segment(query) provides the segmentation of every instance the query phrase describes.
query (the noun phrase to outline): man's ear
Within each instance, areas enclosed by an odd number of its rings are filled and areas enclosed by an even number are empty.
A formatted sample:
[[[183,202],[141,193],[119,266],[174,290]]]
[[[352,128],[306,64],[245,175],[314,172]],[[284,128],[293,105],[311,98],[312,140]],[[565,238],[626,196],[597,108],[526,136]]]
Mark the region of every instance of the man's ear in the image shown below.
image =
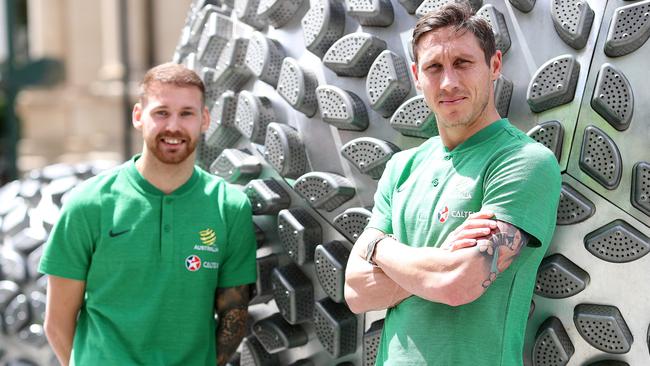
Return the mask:
[[[498,79],[501,74],[502,64],[502,53],[500,50],[496,50],[495,54],[491,57],[491,61],[490,66],[491,70],[491,80],[493,81]]]
[[[204,106],[203,108],[202,115],[201,132],[206,132],[208,129],[210,125],[210,114],[208,109],[207,106]]]
[[[142,117],[143,109],[141,104],[140,103],[136,103],[133,108],[132,115],[132,123],[135,129],[141,131],[142,127]]]
[[[418,75],[418,65],[415,63],[411,63],[411,70],[414,77],[415,85],[416,89],[419,90],[420,90],[420,85]]]

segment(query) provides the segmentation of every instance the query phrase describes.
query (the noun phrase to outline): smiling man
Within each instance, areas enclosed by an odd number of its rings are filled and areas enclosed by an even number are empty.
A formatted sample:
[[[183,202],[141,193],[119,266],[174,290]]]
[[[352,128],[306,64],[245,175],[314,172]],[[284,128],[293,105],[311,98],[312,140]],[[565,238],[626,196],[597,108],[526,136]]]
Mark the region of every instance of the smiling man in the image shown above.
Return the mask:
[[[256,280],[255,257],[256,248],[250,204],[243,193],[194,165],[196,144],[209,124],[209,114],[204,102],[204,84],[195,73],[181,65],[163,64],[148,71],[143,80],[139,101],[133,108],[132,118],[134,127],[143,133],[143,152],[116,169],[93,178],[81,184],[66,203],[59,220],[53,230],[41,261],[40,271],[49,275],[45,327],[47,337],[62,365],[224,365],[235,350],[244,335],[250,284]],[[218,326],[215,322],[215,309],[218,316]]]
[[[415,62],[412,68],[416,83],[433,113],[440,133],[418,147],[394,154],[378,184],[372,217],[367,228],[354,245],[346,270],[345,298],[354,312],[388,309],[377,357],[377,365],[469,365],[474,366],[521,365],[524,335],[537,269],[549,245],[554,229],[561,182],[558,164],[553,154],[500,117],[495,107],[493,84],[501,73],[502,55],[496,48],[492,29],[485,19],[474,14],[468,5],[453,2],[421,18],[414,27],[412,43]]]

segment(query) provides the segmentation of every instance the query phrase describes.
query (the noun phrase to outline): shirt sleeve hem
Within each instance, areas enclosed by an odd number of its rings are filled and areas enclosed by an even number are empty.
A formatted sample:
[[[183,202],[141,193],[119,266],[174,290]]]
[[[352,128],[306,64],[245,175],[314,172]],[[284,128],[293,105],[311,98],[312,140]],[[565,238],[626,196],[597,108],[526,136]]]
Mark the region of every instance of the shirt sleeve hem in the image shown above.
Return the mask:
[[[40,273],[59,277],[76,280],[82,281],[86,281],[86,271],[84,270],[71,268],[67,265],[58,264],[47,261],[42,261],[39,266],[38,270]]]
[[[252,276],[254,277],[249,277],[242,279],[240,278],[228,281],[229,280],[223,281],[220,280],[217,287],[220,288],[232,287],[250,284],[256,282],[256,276]]]
[[[492,210],[495,214],[496,220],[507,222],[512,225],[524,231],[528,234],[532,236],[536,241],[536,245],[533,247],[543,247],[550,243],[550,238],[546,238],[541,229],[531,221],[524,219],[518,219],[506,213],[494,208],[486,207],[481,208],[483,209]]]

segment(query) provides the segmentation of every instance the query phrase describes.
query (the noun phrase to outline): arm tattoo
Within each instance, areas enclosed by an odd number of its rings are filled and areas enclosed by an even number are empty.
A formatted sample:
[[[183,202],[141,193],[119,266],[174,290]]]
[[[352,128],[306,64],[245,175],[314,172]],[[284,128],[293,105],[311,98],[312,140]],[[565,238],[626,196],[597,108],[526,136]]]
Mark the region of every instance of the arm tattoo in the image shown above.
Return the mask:
[[[247,317],[247,310],[249,299],[249,286],[247,285],[217,289],[216,308],[218,316],[217,339],[218,365],[225,365],[237,348],[245,334]]]
[[[520,253],[521,248],[527,244],[529,239],[527,234],[513,225],[503,222],[498,222],[497,226],[496,233],[490,234],[488,238],[481,240],[478,246],[480,252],[489,263],[490,267],[488,276],[482,283],[483,288],[488,288],[496,279],[498,274],[502,273]]]

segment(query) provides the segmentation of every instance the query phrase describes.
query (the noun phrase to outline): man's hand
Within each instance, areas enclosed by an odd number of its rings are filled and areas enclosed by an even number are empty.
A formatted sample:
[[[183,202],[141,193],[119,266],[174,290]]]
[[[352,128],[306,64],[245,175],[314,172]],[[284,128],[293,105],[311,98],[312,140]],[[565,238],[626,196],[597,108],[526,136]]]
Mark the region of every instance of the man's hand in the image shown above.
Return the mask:
[[[493,218],[495,213],[488,211],[479,211],[468,216],[466,220],[449,234],[444,242],[441,246],[441,249],[445,249],[453,251],[459,249],[476,246],[477,244],[477,240],[488,235],[497,228],[497,222]]]
[[[217,339],[218,366],[222,366],[226,364],[241,342],[245,334],[246,324],[248,313],[247,311],[249,299],[249,286],[246,285],[224,288],[218,288],[216,298],[216,308],[218,316]]]

